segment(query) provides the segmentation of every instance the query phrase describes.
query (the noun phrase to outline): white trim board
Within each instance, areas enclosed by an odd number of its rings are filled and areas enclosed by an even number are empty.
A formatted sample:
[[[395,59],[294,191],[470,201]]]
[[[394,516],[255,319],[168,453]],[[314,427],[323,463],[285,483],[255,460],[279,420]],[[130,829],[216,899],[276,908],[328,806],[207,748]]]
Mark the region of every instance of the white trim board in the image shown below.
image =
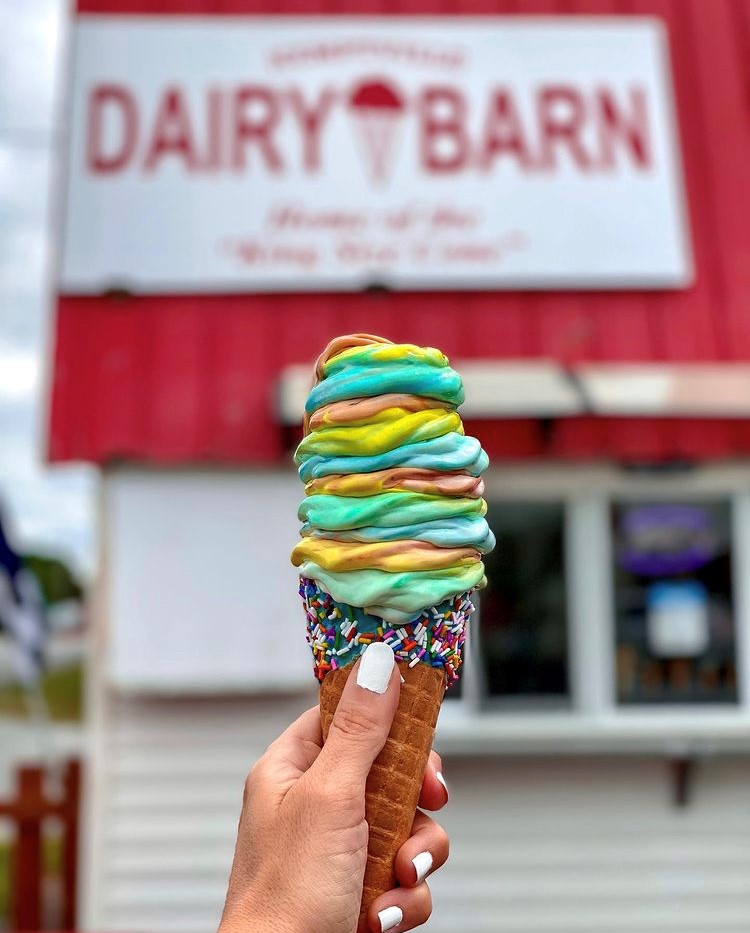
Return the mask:
[[[550,418],[583,415],[692,418],[697,417],[738,418],[750,417],[750,365],[739,363],[703,364],[602,364],[584,363],[567,368],[552,360],[454,360],[453,365],[462,375],[466,396],[461,412],[465,418]],[[282,425],[299,425],[312,378],[312,363],[286,367],[280,375],[277,388],[276,413]]]

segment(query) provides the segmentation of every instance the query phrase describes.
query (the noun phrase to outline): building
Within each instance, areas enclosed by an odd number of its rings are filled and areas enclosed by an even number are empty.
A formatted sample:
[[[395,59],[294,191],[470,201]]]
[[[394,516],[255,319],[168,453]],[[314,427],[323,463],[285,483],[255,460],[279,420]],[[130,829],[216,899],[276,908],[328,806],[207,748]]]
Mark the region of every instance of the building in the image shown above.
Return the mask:
[[[745,0],[530,0],[456,3],[448,19],[418,0],[357,4],[357,13],[395,19],[352,18],[337,5],[247,0],[79,0],[63,267],[60,279],[49,451],[52,461],[85,460],[102,466],[102,571],[98,614],[100,663],[94,675],[85,923],[93,930],[206,930],[215,922],[228,871],[243,773],[269,740],[313,695],[288,551],[296,535],[295,505],[302,492],[290,465],[308,364],[331,335],[359,330],[441,347],[466,376],[466,429],[480,437],[492,460],[487,499],[498,540],[460,692],[446,701],[438,733],[454,801],[445,818],[455,837],[451,863],[435,880],[435,929],[524,933],[740,933],[750,926],[750,460],[750,221],[750,126],[747,99],[750,4]]]

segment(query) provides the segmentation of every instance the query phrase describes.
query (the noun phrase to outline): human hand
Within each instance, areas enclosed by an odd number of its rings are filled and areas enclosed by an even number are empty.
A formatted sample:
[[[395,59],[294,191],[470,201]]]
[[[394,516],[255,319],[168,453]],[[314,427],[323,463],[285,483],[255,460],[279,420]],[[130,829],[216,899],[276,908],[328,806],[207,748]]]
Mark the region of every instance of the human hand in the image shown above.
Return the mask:
[[[318,706],[307,711],[270,746],[247,777],[232,871],[219,933],[354,933],[357,926],[367,854],[368,828],[365,818],[365,782],[373,762],[384,745],[399,701],[400,677],[392,657],[384,666],[382,644],[367,648],[343,691],[327,740],[323,746]],[[445,830],[418,809],[409,838],[396,855],[395,872],[400,886],[375,899],[367,916],[373,933],[401,933],[425,923],[431,912],[431,895],[423,877],[441,866],[448,858],[449,842]],[[420,807],[430,810],[442,809],[448,798],[438,754],[430,753],[419,802]]]

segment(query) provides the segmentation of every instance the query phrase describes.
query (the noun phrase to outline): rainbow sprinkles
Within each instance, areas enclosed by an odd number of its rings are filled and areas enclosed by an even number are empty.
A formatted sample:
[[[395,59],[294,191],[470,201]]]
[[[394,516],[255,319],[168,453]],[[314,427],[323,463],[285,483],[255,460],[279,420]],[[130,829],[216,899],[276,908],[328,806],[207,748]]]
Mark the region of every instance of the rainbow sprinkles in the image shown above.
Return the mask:
[[[328,672],[348,665],[354,661],[365,647],[374,641],[383,641],[391,646],[397,658],[412,667],[421,662],[434,667],[445,669],[448,686],[456,681],[461,664],[467,623],[475,608],[468,593],[447,600],[439,606],[424,610],[410,623],[403,625],[393,625],[354,607],[336,602],[312,580],[301,577],[299,590],[307,620],[307,640],[313,653],[315,676],[321,683]]]

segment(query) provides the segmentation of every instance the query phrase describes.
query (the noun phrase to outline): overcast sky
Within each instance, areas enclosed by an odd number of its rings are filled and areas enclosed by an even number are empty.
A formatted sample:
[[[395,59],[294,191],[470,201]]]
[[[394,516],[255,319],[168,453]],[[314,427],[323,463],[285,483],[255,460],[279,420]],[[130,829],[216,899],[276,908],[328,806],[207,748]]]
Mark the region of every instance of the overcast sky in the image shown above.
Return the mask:
[[[84,466],[47,467],[43,462],[46,422],[49,340],[54,245],[51,241],[50,194],[57,139],[55,120],[59,107],[61,60],[64,49],[68,4],[65,0],[0,0],[0,235],[0,500],[14,539],[20,548],[57,554],[73,561],[74,565],[90,574],[95,560],[93,509],[96,478],[94,471]]]

